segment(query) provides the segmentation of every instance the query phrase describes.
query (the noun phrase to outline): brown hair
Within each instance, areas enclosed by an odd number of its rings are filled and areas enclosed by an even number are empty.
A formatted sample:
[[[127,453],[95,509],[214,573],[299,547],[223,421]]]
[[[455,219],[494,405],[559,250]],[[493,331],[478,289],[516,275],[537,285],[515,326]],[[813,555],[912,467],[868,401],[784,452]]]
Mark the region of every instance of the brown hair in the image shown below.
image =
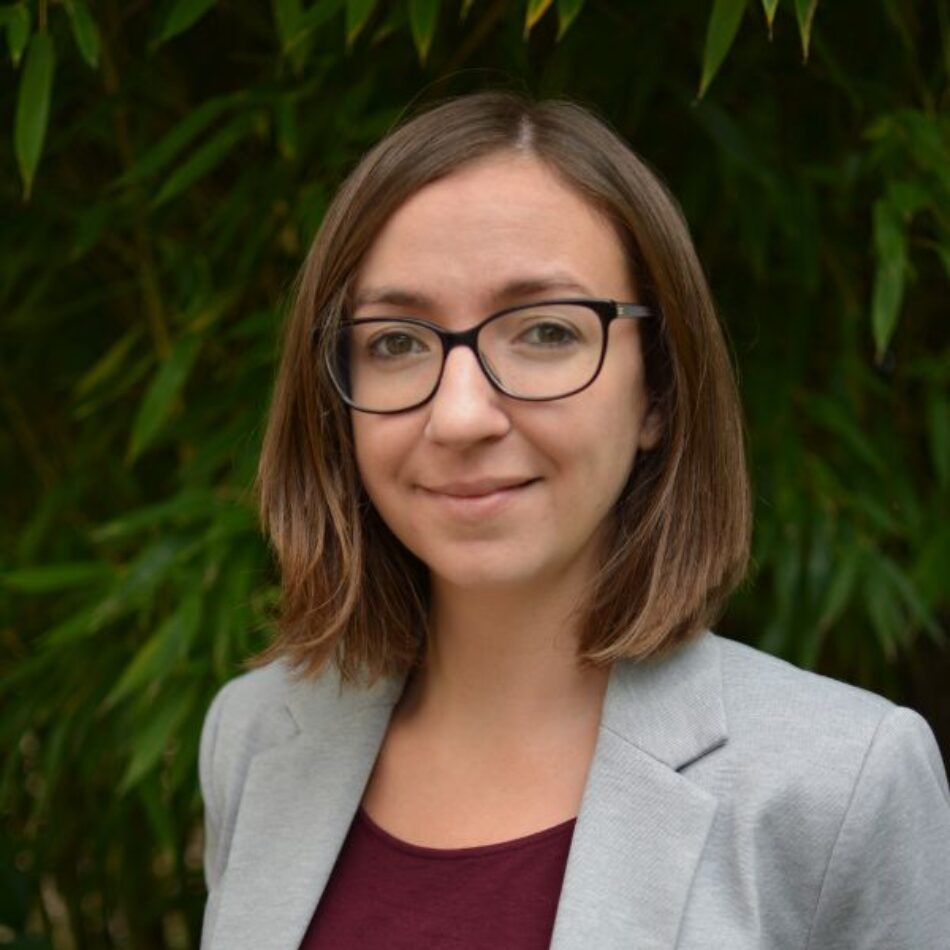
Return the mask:
[[[384,222],[406,199],[427,184],[493,152],[520,150],[540,159],[610,217],[625,245],[641,300],[655,307],[661,319],[642,322],[648,394],[663,416],[663,436],[655,449],[640,453],[617,508],[608,552],[580,615],[578,661],[601,665],[626,657],[645,658],[695,635],[711,623],[746,571],[751,521],[750,491],[745,466],[742,419],[732,367],[704,276],[678,206],[659,180],[616,134],[584,108],[565,101],[534,102],[508,92],[485,92],[446,101],[402,124],[367,153],[336,194],[298,276],[258,473],[261,519],[274,547],[282,573],[282,600],[276,637],[255,664],[283,656],[298,671],[311,677],[335,661],[345,682],[406,672],[418,660],[428,614],[428,571],[392,534],[367,499],[354,464],[349,414],[327,379],[321,333],[312,345],[313,328],[336,325],[343,317],[349,288],[362,259]]]

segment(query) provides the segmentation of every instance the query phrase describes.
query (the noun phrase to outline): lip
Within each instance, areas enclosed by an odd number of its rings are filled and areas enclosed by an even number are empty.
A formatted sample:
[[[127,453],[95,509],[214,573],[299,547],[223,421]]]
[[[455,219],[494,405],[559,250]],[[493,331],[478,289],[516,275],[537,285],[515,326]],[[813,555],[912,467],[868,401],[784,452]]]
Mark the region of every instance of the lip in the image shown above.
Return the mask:
[[[462,522],[480,523],[486,518],[502,514],[527,493],[540,479],[530,479],[478,480],[480,481],[446,483],[436,487],[420,486],[425,497],[430,500],[443,515]]]
[[[508,478],[506,479],[484,479],[466,482],[452,482],[434,486],[420,486],[428,493],[462,499],[480,498],[518,488],[526,487],[538,479],[530,478]]]

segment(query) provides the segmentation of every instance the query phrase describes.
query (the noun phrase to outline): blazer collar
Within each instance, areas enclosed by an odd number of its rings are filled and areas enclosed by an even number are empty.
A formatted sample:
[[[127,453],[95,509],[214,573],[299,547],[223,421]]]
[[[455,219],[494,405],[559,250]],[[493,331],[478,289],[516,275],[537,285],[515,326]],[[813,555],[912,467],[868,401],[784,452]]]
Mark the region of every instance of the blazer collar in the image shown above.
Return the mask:
[[[610,673],[598,736],[572,840],[551,943],[552,950],[614,950],[622,947],[673,948],[688,894],[716,809],[716,800],[678,771],[727,741],[718,640],[708,632],[668,656],[654,661],[616,663]],[[290,687],[286,706],[300,731],[292,739],[255,756],[248,770],[221,892],[210,950],[253,947],[257,950],[296,950],[326,884],[361,798],[406,677],[383,679],[367,690],[345,687],[330,673],[333,689],[316,689],[305,681]]]
[[[632,947],[648,950],[674,949],[690,889],[716,810],[716,799],[678,771],[727,742],[719,643],[709,632],[660,660],[616,663],[609,679],[599,734],[586,784],[565,871],[551,943],[552,950],[615,950]]]
[[[615,664],[611,672],[600,726],[611,730],[627,742],[673,769],[678,770],[725,742],[727,738],[726,722],[722,694],[722,674],[719,640],[707,631],[697,639],[658,659]]]

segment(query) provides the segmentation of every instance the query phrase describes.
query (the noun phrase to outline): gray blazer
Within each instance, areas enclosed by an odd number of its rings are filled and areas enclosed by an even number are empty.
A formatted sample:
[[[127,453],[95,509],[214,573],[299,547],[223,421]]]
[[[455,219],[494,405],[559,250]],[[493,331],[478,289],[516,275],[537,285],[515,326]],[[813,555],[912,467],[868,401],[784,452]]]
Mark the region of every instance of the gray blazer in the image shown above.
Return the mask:
[[[945,771],[931,731],[920,716],[872,694],[801,670],[746,646],[708,633],[662,662],[618,662],[611,671],[599,733],[570,849],[551,944],[555,950],[762,950],[871,950],[946,950],[950,945],[950,798]],[[201,950],[296,950],[327,882],[364,790],[404,680],[383,680],[370,690],[341,687],[329,670],[316,682],[292,682],[279,662],[231,681],[219,692],[208,713],[201,739],[200,775],[206,810],[205,872],[209,890]]]

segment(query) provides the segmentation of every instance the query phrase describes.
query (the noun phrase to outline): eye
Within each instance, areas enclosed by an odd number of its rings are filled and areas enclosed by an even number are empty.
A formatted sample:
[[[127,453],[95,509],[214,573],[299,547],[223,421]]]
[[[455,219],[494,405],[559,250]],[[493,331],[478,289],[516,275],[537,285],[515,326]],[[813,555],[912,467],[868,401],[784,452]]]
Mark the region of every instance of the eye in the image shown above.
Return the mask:
[[[566,346],[579,341],[579,337],[576,331],[566,324],[549,320],[537,322],[523,330],[517,341],[532,345],[552,348]]]
[[[371,356],[382,359],[394,359],[429,351],[426,342],[406,329],[385,331],[368,342],[368,349]]]

